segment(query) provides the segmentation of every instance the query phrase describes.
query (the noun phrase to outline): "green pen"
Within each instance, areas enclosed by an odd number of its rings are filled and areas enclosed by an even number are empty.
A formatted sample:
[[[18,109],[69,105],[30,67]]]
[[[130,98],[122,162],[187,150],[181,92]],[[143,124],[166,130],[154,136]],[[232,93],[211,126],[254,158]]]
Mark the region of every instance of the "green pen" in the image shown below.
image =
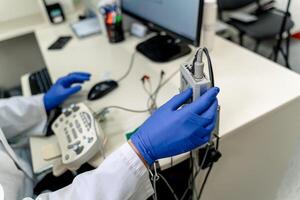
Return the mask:
[[[116,24],[118,24],[122,22],[122,15],[117,15],[116,18]]]

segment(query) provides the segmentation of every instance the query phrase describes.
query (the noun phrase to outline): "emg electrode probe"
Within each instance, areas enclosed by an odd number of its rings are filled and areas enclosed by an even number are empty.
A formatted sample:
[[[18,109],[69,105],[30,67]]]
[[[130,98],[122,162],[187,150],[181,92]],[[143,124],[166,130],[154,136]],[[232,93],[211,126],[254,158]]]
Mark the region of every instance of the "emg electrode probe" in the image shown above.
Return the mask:
[[[181,75],[181,91],[183,91],[189,88],[192,88],[193,92],[193,94],[192,98],[189,103],[195,101],[203,95],[206,91],[215,86],[214,80],[214,76],[212,64],[210,57],[209,52],[207,48],[199,48],[196,53],[193,61],[192,64],[188,63],[183,63],[180,68]],[[216,127],[211,136],[215,135],[219,135],[219,119],[220,105],[218,108],[218,115],[216,123]],[[204,54],[206,56],[207,60],[207,64],[209,73],[209,77],[204,73],[204,69],[205,65],[203,59]]]
[[[183,63],[180,68],[181,76],[181,92],[191,87],[194,94],[188,103],[195,101],[203,95],[207,91],[211,88],[215,86],[214,81],[214,76],[212,64],[209,53],[207,48],[199,48],[196,53],[194,59],[192,63]],[[207,170],[206,175],[200,189],[194,197],[198,200],[201,199],[202,194],[204,189],[209,175],[213,167],[214,163],[218,161],[222,155],[219,151],[219,120],[220,106],[218,106],[218,111],[216,123],[216,127],[211,134],[211,137],[207,144],[203,146],[198,150],[193,151],[191,155],[194,168],[195,172],[192,176],[191,186],[194,188],[195,181],[199,174],[203,170]],[[207,65],[209,73],[209,78],[204,72],[205,63],[203,61],[203,56],[205,55],[207,59]],[[196,160],[198,164],[196,167],[194,164],[194,160]],[[193,190],[193,194],[195,194]]]
[[[209,88],[214,87],[214,76],[212,67],[212,63],[210,58],[208,50],[205,48],[199,48],[196,53],[192,64],[188,63],[184,63],[182,64],[180,69],[181,75],[181,91],[183,91],[187,89],[188,88],[192,88],[193,92],[193,97],[192,101],[196,100],[208,90]],[[205,54],[207,58],[208,63],[209,75],[209,79],[204,72],[204,67],[205,65],[203,61],[203,54]]]

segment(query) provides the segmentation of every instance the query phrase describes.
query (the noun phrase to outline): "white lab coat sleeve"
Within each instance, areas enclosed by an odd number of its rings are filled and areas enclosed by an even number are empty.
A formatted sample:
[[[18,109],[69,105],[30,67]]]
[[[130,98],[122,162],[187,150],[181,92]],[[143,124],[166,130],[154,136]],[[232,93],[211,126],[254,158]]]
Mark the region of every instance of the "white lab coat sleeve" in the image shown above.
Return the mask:
[[[36,95],[38,96],[26,97],[15,97],[7,99],[0,99],[0,127],[4,133],[7,139],[9,139],[19,135],[22,133],[28,132],[31,130],[34,135],[38,134],[42,134],[45,125],[47,121],[47,115],[44,106],[43,99],[43,95]]]
[[[93,200],[143,200],[148,198],[153,194],[153,190],[147,169],[129,144],[125,144],[116,151],[104,160],[104,161],[97,169],[80,175],[75,178],[72,184],[62,189],[52,193],[43,194],[38,197],[37,200],[80,200],[84,199]]]

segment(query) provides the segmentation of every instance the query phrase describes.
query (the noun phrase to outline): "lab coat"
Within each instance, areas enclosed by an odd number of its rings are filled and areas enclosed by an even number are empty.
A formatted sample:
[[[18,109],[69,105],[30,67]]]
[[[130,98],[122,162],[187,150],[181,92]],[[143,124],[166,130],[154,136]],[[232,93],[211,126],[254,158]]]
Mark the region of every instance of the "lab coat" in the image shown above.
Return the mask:
[[[43,131],[47,120],[43,102],[43,95],[26,98],[22,97],[0,100],[0,183],[3,188],[5,199],[12,200],[19,200],[25,197],[32,197],[33,187],[35,182],[30,162],[28,142],[28,137],[34,135],[43,135]],[[125,144],[104,160],[104,161],[97,169],[87,172],[76,177],[72,184],[58,191],[39,195],[36,199],[41,200],[60,200],[65,199],[80,200],[85,199],[94,200],[124,200],[128,199],[135,200],[141,200],[146,199],[153,194],[153,189],[150,182],[147,169],[140,159],[128,144]]]

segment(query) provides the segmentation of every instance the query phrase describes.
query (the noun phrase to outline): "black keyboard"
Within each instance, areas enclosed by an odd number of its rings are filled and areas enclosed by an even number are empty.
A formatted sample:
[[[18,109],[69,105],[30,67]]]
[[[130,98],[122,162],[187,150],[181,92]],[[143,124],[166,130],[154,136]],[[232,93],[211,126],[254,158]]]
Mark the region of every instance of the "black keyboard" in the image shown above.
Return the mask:
[[[51,50],[56,50],[61,49],[73,38],[70,36],[63,36],[65,37],[61,37],[56,40],[48,49]]]
[[[52,85],[52,82],[48,71],[46,68],[42,70],[37,72],[32,73],[29,78],[29,82],[32,96],[33,95],[37,95],[38,94],[45,93],[49,90]]]

